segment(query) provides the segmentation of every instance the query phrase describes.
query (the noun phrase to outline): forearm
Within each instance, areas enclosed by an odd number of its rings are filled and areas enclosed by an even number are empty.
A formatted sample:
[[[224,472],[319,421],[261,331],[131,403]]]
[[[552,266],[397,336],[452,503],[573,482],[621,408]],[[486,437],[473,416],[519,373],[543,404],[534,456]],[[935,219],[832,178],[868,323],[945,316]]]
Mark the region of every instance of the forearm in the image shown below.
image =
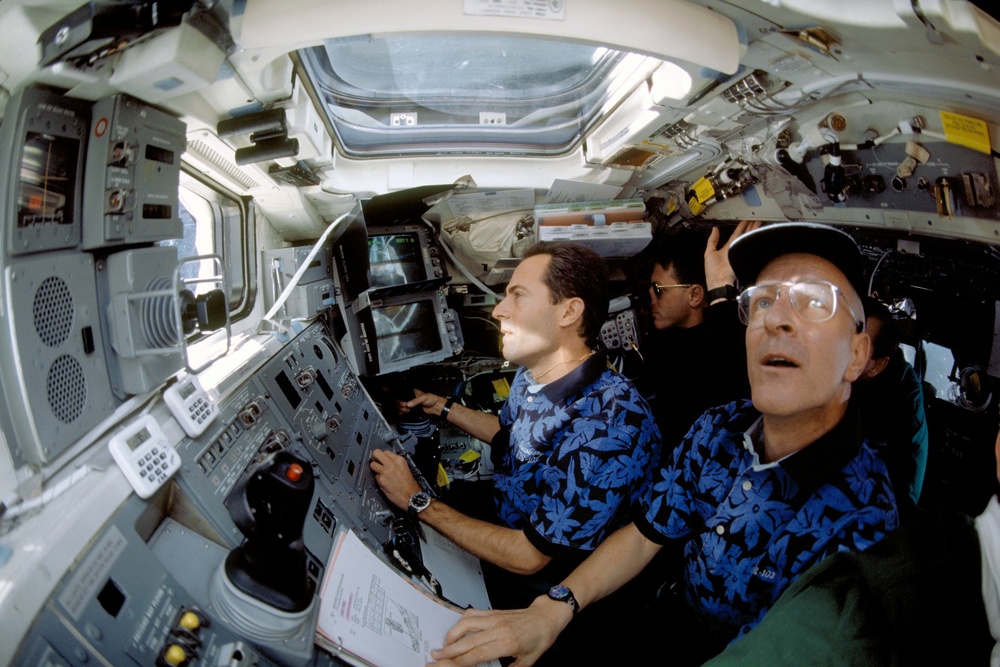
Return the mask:
[[[452,406],[446,418],[449,423],[456,426],[475,438],[485,442],[490,443],[500,428],[499,418],[495,415],[468,408],[456,402]]]
[[[633,522],[613,534],[606,540],[562,582],[573,592],[582,609],[612,593],[639,574],[662,547],[643,536]]]
[[[434,500],[427,509],[420,513],[419,518],[454,542],[460,547],[475,556],[516,574],[533,574],[550,562],[551,558],[538,551],[527,538],[522,531],[471,518],[457,511],[440,501]]]

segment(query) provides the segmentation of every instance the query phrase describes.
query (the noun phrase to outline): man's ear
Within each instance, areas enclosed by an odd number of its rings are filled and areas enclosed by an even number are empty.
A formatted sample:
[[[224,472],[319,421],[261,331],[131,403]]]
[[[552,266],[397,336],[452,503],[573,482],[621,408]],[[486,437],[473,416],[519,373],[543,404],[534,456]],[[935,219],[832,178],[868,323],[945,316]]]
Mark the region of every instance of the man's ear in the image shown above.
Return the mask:
[[[583,300],[579,297],[572,297],[562,301],[562,312],[559,323],[562,327],[577,327],[582,321],[585,308]]]
[[[870,367],[864,372],[865,377],[869,378],[873,378],[885,370],[890,360],[890,357],[882,357],[878,358],[872,358]]]
[[[851,383],[858,379],[864,371],[870,357],[871,351],[871,338],[868,332],[854,333],[851,344],[852,346],[852,358],[850,363],[845,372],[844,378],[846,382]]]
[[[689,307],[695,309],[708,304],[704,304],[705,290],[700,284],[694,284],[689,289]]]

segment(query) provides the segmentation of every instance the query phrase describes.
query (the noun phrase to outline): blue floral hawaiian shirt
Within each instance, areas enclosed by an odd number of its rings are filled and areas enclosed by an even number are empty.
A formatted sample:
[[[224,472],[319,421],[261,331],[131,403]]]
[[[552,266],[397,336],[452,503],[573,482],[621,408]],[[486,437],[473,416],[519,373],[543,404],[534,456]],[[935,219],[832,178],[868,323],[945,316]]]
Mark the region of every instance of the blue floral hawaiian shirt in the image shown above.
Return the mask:
[[[853,405],[835,428],[803,449],[777,462],[762,464],[754,445],[762,440],[760,415],[746,399],[707,411],[698,419],[671,458],[665,461],[659,477],[642,503],[646,515],[636,518],[637,528],[651,540],[663,544],[675,539],[684,540],[684,594],[697,619],[720,637],[734,638],[749,631],[796,577],[833,552],[865,550],[898,526],[897,509],[885,465],[861,434],[859,417]]]
[[[508,526],[521,529],[539,551],[554,558],[580,556],[580,551],[591,552],[604,538],[627,521],[651,481],[659,463],[660,435],[648,405],[628,379],[608,367],[604,354],[597,353],[561,379],[545,385],[534,384],[528,371],[521,367],[511,384],[510,394],[499,415],[501,430],[493,440],[495,464],[494,485],[498,518]]]

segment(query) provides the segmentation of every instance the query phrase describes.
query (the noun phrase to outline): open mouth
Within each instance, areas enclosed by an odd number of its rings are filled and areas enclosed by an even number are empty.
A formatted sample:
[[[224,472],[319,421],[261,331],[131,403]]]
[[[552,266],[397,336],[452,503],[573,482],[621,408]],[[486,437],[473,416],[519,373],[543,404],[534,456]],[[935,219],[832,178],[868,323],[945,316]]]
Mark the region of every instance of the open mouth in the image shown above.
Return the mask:
[[[763,361],[763,366],[776,367],[783,367],[794,368],[798,367],[798,364],[786,358],[778,356],[765,358]]]

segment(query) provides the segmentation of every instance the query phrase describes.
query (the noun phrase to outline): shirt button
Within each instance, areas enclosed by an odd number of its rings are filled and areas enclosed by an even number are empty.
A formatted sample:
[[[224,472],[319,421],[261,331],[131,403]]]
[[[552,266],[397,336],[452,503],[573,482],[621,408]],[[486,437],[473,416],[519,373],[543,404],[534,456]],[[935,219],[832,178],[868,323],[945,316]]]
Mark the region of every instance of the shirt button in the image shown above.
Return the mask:
[[[529,397],[525,400],[530,403],[533,402],[533,397]]]
[[[744,491],[750,491],[753,487],[753,485],[751,481],[747,480],[743,482],[742,487]]]
[[[721,536],[725,533],[725,529],[724,525],[721,525],[721,524],[716,526],[715,531],[717,534]]]

